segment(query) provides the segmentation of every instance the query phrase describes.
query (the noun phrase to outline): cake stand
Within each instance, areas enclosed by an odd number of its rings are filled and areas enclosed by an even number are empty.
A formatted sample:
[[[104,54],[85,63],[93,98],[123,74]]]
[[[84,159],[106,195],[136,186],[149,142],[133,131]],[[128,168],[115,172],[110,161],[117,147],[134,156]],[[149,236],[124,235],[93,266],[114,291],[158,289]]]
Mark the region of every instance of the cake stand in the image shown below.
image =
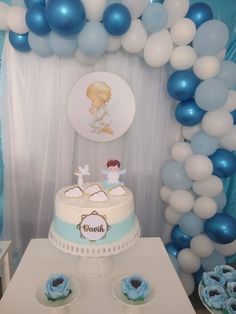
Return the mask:
[[[94,242],[88,245],[83,245],[66,240],[56,233],[51,225],[49,233],[49,238],[53,245],[64,252],[77,256],[80,256],[78,263],[78,272],[84,276],[92,278],[103,277],[113,269],[111,256],[118,254],[128,249],[134,245],[140,235],[140,226],[137,218],[136,217],[134,225],[132,229],[127,235],[123,237],[119,240],[112,243],[104,244],[98,244]]]
[[[148,297],[144,300],[133,301],[128,299],[122,292],[121,285],[122,280],[125,276],[126,277],[131,275],[125,275],[115,281],[112,286],[112,293],[117,302],[123,305],[123,312],[126,314],[139,314],[143,313],[144,308],[148,306],[151,302],[155,300],[155,291],[153,287],[151,285],[150,293]]]

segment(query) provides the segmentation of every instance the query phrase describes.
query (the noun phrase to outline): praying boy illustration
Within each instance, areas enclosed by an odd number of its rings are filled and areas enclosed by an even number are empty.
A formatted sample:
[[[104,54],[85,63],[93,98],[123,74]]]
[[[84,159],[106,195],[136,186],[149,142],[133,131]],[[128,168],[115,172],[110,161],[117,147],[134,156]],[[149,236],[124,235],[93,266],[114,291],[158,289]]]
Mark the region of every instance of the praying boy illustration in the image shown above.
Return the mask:
[[[111,120],[109,112],[107,110],[107,103],[111,98],[112,95],[110,86],[104,82],[100,81],[97,81],[93,83],[87,88],[87,96],[91,101],[91,106],[89,109],[90,114],[93,116],[93,120],[90,124],[91,129],[92,127],[92,132],[95,132],[96,134],[107,133],[111,135],[113,135],[113,130],[111,126]]]
[[[101,169],[102,173],[106,175],[107,176],[107,180],[103,182],[104,187],[109,189],[115,187],[119,185],[123,185],[124,183],[119,180],[120,176],[121,175],[126,173],[127,169],[120,170],[120,162],[117,160],[109,160],[107,163],[107,170],[103,169]]]

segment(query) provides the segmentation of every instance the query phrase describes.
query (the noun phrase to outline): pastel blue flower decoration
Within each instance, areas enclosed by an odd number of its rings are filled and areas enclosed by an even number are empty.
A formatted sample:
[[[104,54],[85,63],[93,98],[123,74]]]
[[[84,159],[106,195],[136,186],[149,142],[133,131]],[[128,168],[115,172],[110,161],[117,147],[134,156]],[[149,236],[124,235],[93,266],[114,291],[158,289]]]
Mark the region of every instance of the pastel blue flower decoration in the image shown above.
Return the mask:
[[[64,299],[71,293],[72,293],[72,290],[70,288],[70,282],[69,278],[62,274],[54,274],[50,276],[46,283],[45,288],[45,293],[48,299],[54,301]]]
[[[204,285],[206,286],[219,285],[223,287],[225,285],[226,281],[222,274],[218,272],[218,273],[214,271],[209,271],[211,272],[204,272],[202,277]]]
[[[128,298],[129,299],[134,301],[139,300],[143,300],[149,295],[150,291],[150,287],[148,282],[142,277],[138,275],[132,275],[122,279],[122,291]]]
[[[225,314],[236,314],[236,299],[234,298],[230,298],[226,300],[223,305],[223,309]]]
[[[211,308],[219,310],[222,309],[224,301],[227,299],[227,295],[223,287],[222,287],[218,285],[211,285],[213,286],[208,286],[202,289],[201,294],[205,303]]]
[[[235,298],[236,301],[236,281],[232,282],[228,282],[226,286],[226,290],[228,294],[231,298]]]
[[[236,281],[236,271],[232,266],[226,265],[222,265],[218,266],[215,266],[214,271],[219,274],[220,274],[225,278],[226,282],[231,281]]]

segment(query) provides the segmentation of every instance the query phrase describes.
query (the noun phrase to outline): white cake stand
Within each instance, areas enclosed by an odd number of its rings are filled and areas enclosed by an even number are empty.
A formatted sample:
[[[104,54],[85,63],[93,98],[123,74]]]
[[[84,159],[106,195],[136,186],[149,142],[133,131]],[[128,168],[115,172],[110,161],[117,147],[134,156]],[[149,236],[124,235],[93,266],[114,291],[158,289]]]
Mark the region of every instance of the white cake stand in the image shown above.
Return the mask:
[[[139,223],[136,217],[135,223],[132,230],[124,237],[118,241],[111,243],[100,245],[101,244],[92,243],[89,245],[83,245],[69,241],[68,241],[61,237],[54,231],[52,225],[49,232],[49,238],[53,245],[64,252],[81,257],[78,262],[78,272],[84,276],[92,278],[103,277],[112,270],[112,261],[111,256],[118,254],[128,249],[135,244],[140,235],[140,228]]]

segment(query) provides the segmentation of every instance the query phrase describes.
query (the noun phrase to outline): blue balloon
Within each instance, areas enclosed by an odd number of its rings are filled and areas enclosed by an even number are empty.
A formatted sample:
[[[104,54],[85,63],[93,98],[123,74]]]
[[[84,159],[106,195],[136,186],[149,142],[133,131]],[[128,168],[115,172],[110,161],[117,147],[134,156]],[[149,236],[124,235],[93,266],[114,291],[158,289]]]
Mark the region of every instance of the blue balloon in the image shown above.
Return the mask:
[[[48,24],[46,19],[45,12],[45,8],[41,6],[37,5],[34,5],[27,10],[26,17],[25,16],[26,23],[29,29],[34,33],[38,35],[45,35],[49,33],[51,29]]]
[[[150,4],[155,3],[163,3],[165,1],[163,0],[150,0],[149,2]]]
[[[223,244],[227,244],[233,242],[236,238],[236,221],[233,217],[226,213],[217,213],[216,215],[206,221],[204,226],[204,230],[207,236],[213,241],[217,243]]]
[[[205,271],[213,271],[216,265],[222,265],[226,264],[226,260],[224,256],[216,251],[214,251],[211,255],[205,258],[202,258],[202,266]]]
[[[25,0],[25,4],[27,8],[29,8],[35,5],[46,6],[46,1],[44,0]]]
[[[236,124],[236,110],[235,110],[231,112],[231,116],[232,114],[234,124]]]
[[[177,121],[181,124],[185,126],[193,126],[201,122],[202,119],[205,113],[206,112],[203,110],[195,103],[194,99],[191,99],[184,101],[177,104],[175,111],[175,116]]]
[[[202,279],[202,278],[204,272],[204,270],[201,266],[198,271],[193,274],[194,279],[196,287],[197,286],[198,286]]]
[[[229,89],[233,88],[236,84],[236,65],[234,62],[230,61],[222,61],[221,64],[220,72],[218,73],[217,78],[221,79],[226,85]]]
[[[187,99],[193,98],[196,89],[200,81],[195,75],[192,70],[180,70],[182,71],[177,71],[172,74],[169,79],[167,83],[167,85],[168,93],[175,99],[182,101],[189,100]]]
[[[218,109],[224,105],[228,97],[229,92],[228,89],[225,84],[222,80],[215,78],[211,78],[213,79],[208,79],[200,83],[197,88],[195,94],[195,100],[197,105],[202,109],[208,111],[213,111]]]
[[[78,37],[78,44],[79,48],[84,54],[89,56],[92,57],[97,57],[101,55],[106,51],[108,44],[108,35],[101,23],[100,23],[96,21],[91,21],[87,22],[84,28],[81,32]]]
[[[191,212],[185,214],[180,218],[179,225],[181,231],[190,236],[196,236],[203,232],[204,223],[203,220]]]
[[[48,57],[52,55],[53,53],[49,45],[49,37],[47,36],[39,36],[31,32],[30,31],[28,38],[29,43],[30,47],[34,53],[41,57]]]
[[[191,142],[190,144],[191,148],[194,153],[203,155],[208,156],[213,154],[218,148],[218,142],[217,138],[211,136],[202,131],[197,133],[191,138]]]
[[[180,266],[179,265],[176,257],[170,254],[168,254],[173,266],[178,274],[179,270],[180,272]]]
[[[222,211],[225,207],[227,203],[227,197],[225,192],[223,191],[215,197],[213,198],[215,201],[217,205],[217,210],[218,212]]]
[[[174,245],[180,250],[184,249],[185,248],[190,248],[190,244],[192,237],[186,234],[180,229],[179,225],[177,225],[173,227],[171,234],[171,238]]]
[[[186,16],[186,18],[188,18],[192,20],[195,24],[197,28],[198,27],[202,24],[209,20],[213,19],[213,13],[211,9],[207,4],[200,2],[198,3],[196,3],[190,6],[189,10]]]
[[[198,28],[193,41],[193,47],[196,52],[201,56],[208,55],[215,55],[223,49],[227,44],[229,37],[229,32],[227,26],[222,22],[218,20],[211,20],[204,23]]]
[[[161,171],[161,176],[164,183],[167,186],[173,190],[184,189],[190,189],[192,186],[192,180],[190,180],[186,173],[184,169],[184,165],[181,163],[175,161],[171,161],[166,164]]]
[[[172,242],[170,242],[166,244],[165,247],[168,253],[169,254],[175,257],[177,257],[180,250],[180,249],[176,247],[176,245]]]
[[[215,153],[209,156],[210,160],[211,159],[213,166],[213,174],[221,178],[224,178],[229,177],[235,173],[236,169],[236,158],[233,153],[227,150],[223,149],[217,149]]]
[[[28,38],[28,33],[22,34],[18,34],[14,32],[10,31],[9,34],[9,40],[12,46],[17,50],[23,52],[27,52],[31,50],[29,45]]]
[[[66,37],[62,37],[57,34],[54,32],[50,32],[49,37],[49,44],[51,49],[54,54],[60,57],[65,57],[74,55],[78,47],[77,38],[76,36]]]
[[[108,33],[114,36],[118,36],[122,35],[127,32],[130,26],[131,22],[131,16],[129,11],[123,4],[115,3],[110,5],[105,9],[103,16],[103,24],[105,28]]]
[[[168,13],[166,9],[162,4],[158,3],[153,3],[148,6],[145,9],[142,16],[142,22],[144,27],[147,32],[152,33],[157,32],[161,30],[166,27],[168,19]]]
[[[72,36],[80,32],[84,26],[86,20],[85,13],[85,9],[81,1],[77,0],[49,0],[46,7],[46,16],[48,23],[53,31],[57,33],[62,36]]]

